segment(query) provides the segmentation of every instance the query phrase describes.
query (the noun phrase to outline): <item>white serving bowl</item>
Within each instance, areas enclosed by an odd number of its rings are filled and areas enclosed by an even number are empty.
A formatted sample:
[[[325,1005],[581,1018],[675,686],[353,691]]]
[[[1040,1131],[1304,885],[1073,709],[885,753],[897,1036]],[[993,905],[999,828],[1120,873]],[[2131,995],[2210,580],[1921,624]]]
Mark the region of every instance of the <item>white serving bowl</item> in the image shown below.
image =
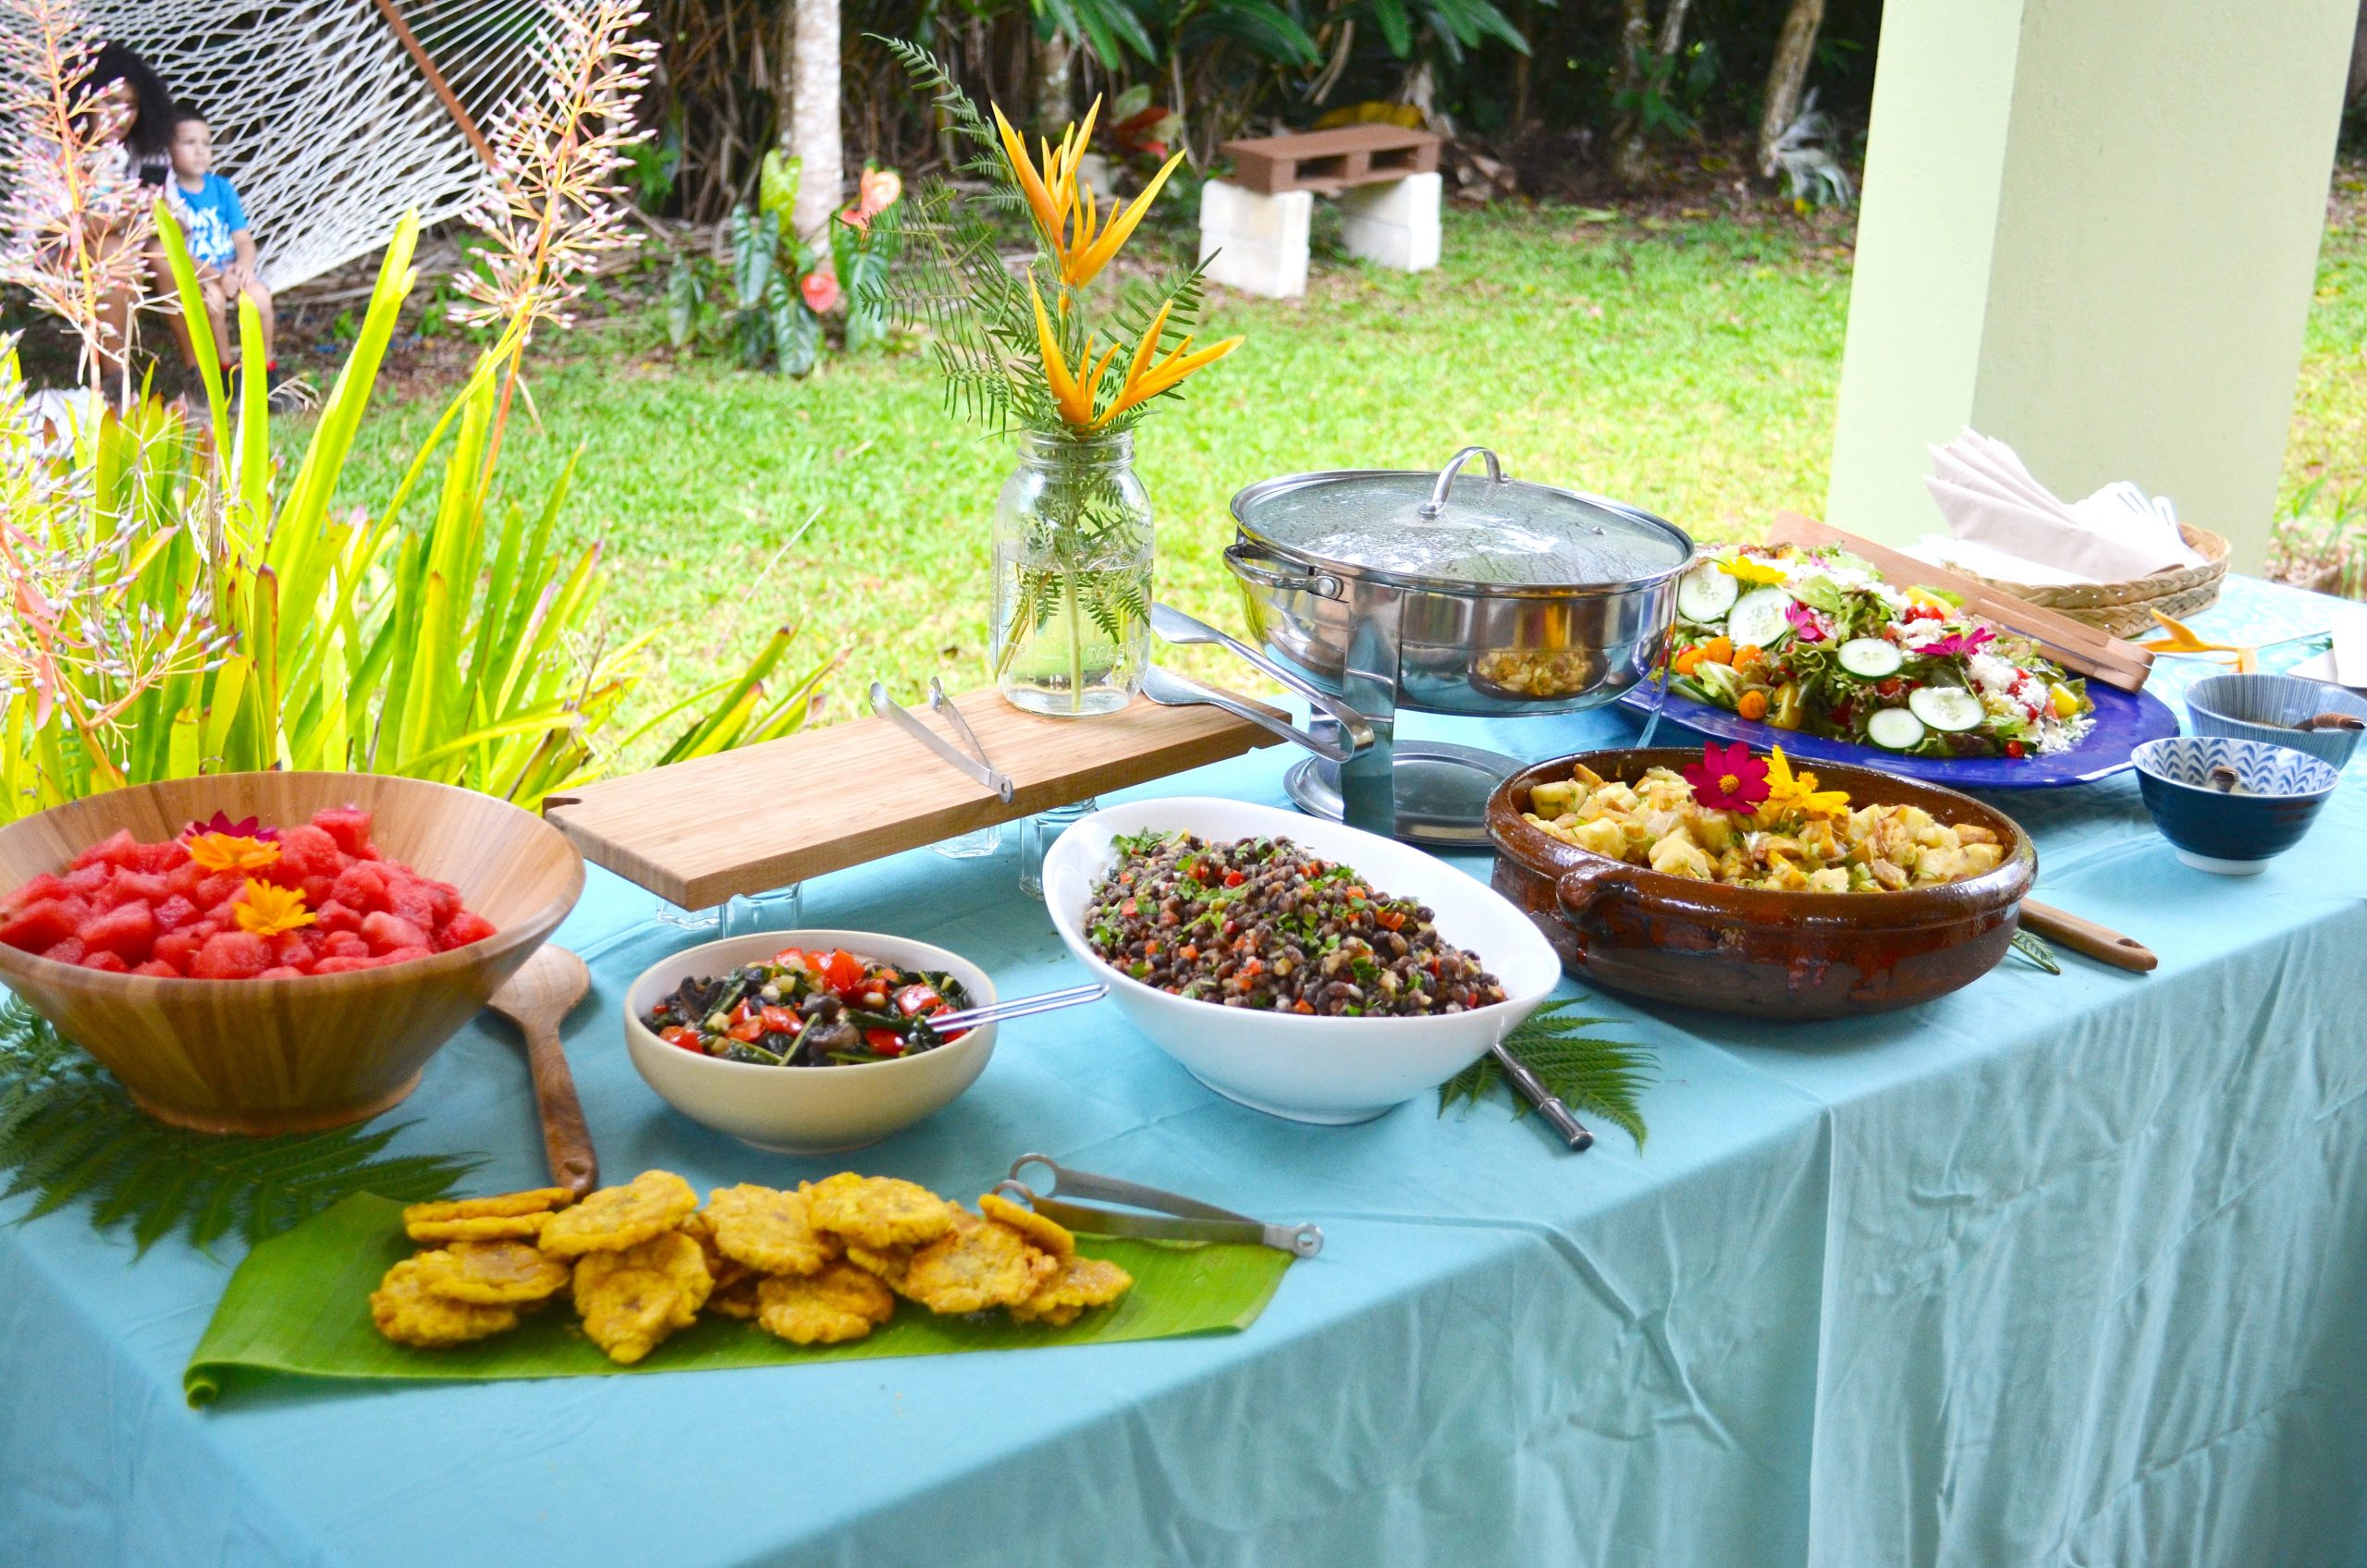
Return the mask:
[[[1443,1082],[1485,1054],[1545,1000],[1561,978],[1559,959],[1539,931],[1517,908],[1486,886],[1423,852],[1353,827],[1279,809],[1212,798],[1186,797],[1126,803],[1089,815],[1061,835],[1045,859],[1046,902],[1060,935],[1073,954],[1110,987],[1111,998],[1131,1023],[1210,1088],[1244,1105],[1295,1121],[1336,1125],[1369,1120]],[[1147,828],[1190,831],[1217,843],[1257,836],[1287,837],[1326,859],[1349,864],[1373,888],[1429,906],[1444,940],[1475,952],[1505,988],[1507,1000],[1466,1012],[1412,1018],[1339,1018],[1233,1009],[1173,996],[1133,979],[1095,955],[1082,927],[1092,888],[1116,861],[1110,839]]]
[[[934,1049],[894,1060],[824,1067],[779,1067],[716,1059],[668,1045],[643,1023],[642,1017],[685,979],[711,975],[771,957],[785,948],[842,949],[900,968],[949,973],[965,987],[973,1007],[996,1001],[994,984],[983,970],[944,948],[885,934],[846,930],[788,930],[728,938],[683,949],[644,971],[624,995],[624,1035],[632,1064],[654,1091],[686,1116],[766,1151],[804,1155],[842,1152],[877,1142],[935,1113],[964,1092],[985,1069],[993,1050],[997,1026],[989,1023]]]

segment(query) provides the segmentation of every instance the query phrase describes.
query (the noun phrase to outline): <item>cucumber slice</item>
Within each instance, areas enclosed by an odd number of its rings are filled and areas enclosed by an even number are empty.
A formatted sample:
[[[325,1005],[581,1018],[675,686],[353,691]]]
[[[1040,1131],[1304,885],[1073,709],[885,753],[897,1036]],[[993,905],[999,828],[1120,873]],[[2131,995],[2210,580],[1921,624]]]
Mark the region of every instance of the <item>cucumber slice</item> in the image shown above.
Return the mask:
[[[1735,603],[1740,592],[1739,582],[1712,562],[1704,561],[1688,571],[1680,581],[1677,594],[1678,613],[1686,619],[1699,623],[1713,623],[1723,619]]]
[[[1895,673],[1904,662],[1903,655],[1896,646],[1884,639],[1869,637],[1853,639],[1839,645],[1836,656],[1844,668],[1856,675],[1871,680],[1879,680]]]
[[[1950,732],[1971,730],[1987,717],[1987,711],[1981,700],[1971,692],[1959,688],[1932,686],[1918,689],[1909,695],[1908,704],[1915,716],[1933,729]]]
[[[1871,715],[1867,723],[1868,738],[1876,744],[1895,751],[1909,751],[1923,740],[1926,732],[1924,724],[1912,713],[1905,709],[1885,709]]]
[[[1790,631],[1787,610],[1793,600],[1787,590],[1765,586],[1740,596],[1728,615],[1727,633],[1737,647],[1755,644],[1764,649]]]

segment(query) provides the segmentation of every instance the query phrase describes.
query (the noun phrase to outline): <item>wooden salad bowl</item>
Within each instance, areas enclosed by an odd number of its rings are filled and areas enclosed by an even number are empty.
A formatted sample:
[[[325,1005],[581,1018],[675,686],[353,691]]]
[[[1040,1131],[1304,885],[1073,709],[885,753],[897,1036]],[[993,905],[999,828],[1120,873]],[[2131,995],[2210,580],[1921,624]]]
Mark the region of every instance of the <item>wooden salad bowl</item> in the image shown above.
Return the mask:
[[[1854,803],[1911,803],[1946,824],[1989,827],[2010,848],[1996,869],[1960,882],[1898,892],[1799,893],[1741,888],[1667,875],[1577,848],[1544,832],[1524,818],[1535,785],[1569,778],[1573,765],[1582,763],[1602,778],[1631,782],[1654,766],[1676,769],[1700,759],[1697,749],[1591,751],[1531,766],[1497,787],[1487,806],[1487,823],[1497,851],[1492,885],[1537,923],[1576,978],[1625,994],[1711,1011],[1771,1019],[1838,1018],[1909,1007],[1956,990],[1984,974],[2005,955],[2036,871],[2036,851],[2012,818],[1962,793],[1854,766],[1820,765],[1815,770],[1821,788],[1846,790]]]
[[[204,980],[120,974],[79,968],[0,944],[0,981],[114,1072],[143,1109],[169,1123],[212,1133],[270,1134],[313,1131],[365,1120],[399,1102],[417,1086],[423,1065],[543,942],[571,909],[584,886],[583,862],[571,844],[537,816],[488,795],[424,781],[371,774],[278,772],[221,775],[133,787],[63,804],[0,828],[0,893],[43,873],[63,873],[75,854],[127,827],[142,842],[167,839],[218,810],[280,827],[300,824],[320,809],[357,804],[374,813],[373,837],[383,855],[460,888],[465,905],[496,925],[496,935],[444,953],[387,968],[273,980]]]

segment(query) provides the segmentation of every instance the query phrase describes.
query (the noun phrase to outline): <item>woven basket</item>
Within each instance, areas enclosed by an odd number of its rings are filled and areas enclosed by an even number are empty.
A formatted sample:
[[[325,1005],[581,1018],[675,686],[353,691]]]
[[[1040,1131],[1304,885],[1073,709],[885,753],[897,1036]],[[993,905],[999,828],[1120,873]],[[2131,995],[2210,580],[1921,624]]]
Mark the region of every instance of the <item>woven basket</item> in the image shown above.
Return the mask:
[[[2204,563],[2121,582],[2069,585],[2029,585],[1965,571],[1967,575],[2029,603],[2050,609],[2118,637],[2132,638],[2155,631],[2154,612],[2180,619],[2214,604],[2227,569],[2228,542],[2222,536],[2187,522],[2179,525],[2186,543],[2204,557]]]

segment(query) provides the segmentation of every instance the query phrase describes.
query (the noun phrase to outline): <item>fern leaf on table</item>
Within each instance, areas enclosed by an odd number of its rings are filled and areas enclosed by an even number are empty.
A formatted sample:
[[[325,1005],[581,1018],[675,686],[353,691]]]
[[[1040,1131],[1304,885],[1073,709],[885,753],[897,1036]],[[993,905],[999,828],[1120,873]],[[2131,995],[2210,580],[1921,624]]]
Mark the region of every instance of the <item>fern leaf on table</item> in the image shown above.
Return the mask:
[[[92,1227],[104,1231],[128,1226],[141,1253],[177,1230],[201,1251],[236,1230],[251,1244],[362,1191],[410,1203],[443,1196],[482,1161],[444,1156],[379,1157],[404,1124],[261,1138],[217,1137],[162,1124],[138,1109],[114,1077],[18,999],[0,1004],[0,1169],[9,1179],[0,1197],[33,1195],[24,1220],[50,1214],[86,1199]]]
[[[1616,1018],[1573,1015],[1583,998],[1546,1003],[1505,1039],[1504,1049],[1537,1075],[1547,1090],[1578,1112],[1594,1116],[1626,1132],[1640,1151],[1648,1133],[1637,1097],[1652,1078],[1657,1059],[1649,1047],[1604,1038],[1590,1032],[1597,1026],[1625,1022]],[[1461,1102],[1475,1106],[1504,1083],[1502,1066],[1490,1053],[1440,1086],[1440,1114]],[[1503,1091],[1512,1097],[1516,1119],[1533,1109],[1507,1084]]]

